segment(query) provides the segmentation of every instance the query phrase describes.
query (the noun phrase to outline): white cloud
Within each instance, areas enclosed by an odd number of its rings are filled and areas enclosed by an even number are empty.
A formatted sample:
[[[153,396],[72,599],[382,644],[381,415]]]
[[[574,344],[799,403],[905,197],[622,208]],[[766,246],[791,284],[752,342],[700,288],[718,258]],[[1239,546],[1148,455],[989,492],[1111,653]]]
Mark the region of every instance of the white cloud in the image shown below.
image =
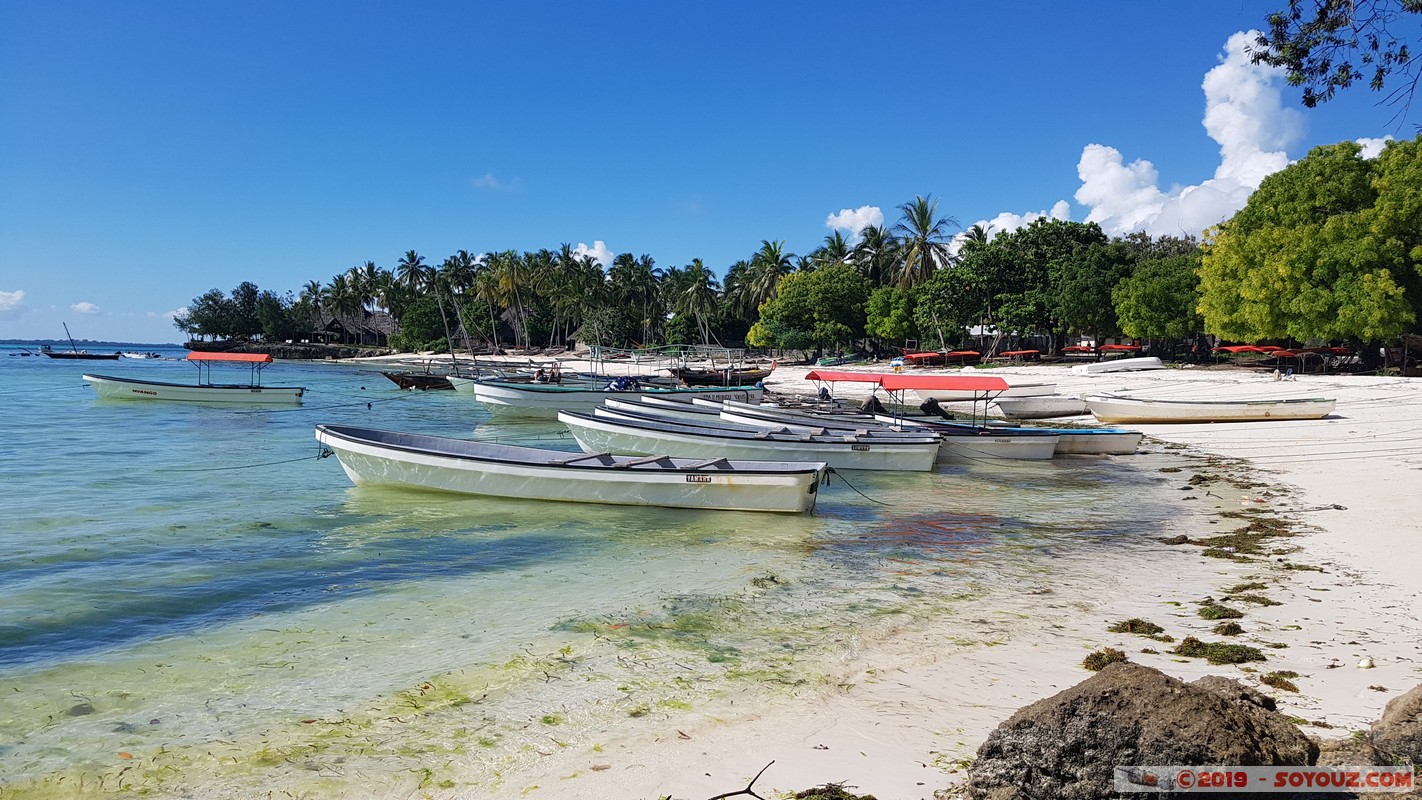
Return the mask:
[[[1376,138],[1360,137],[1356,141],[1362,148],[1360,155],[1366,159],[1371,159],[1377,157],[1381,152],[1387,143],[1394,140],[1394,136],[1387,135],[1381,138]]]
[[[184,306],[174,310],[159,312],[147,312],[146,316],[149,318],[162,319],[173,321],[176,317],[188,314],[188,307]]]
[[[474,188],[493,191],[503,190],[507,190],[515,188],[517,181],[509,182],[511,181],[501,180],[491,173],[485,173],[484,175],[472,180],[471,184]]]
[[[1037,219],[1046,218],[1061,220],[1070,219],[1070,204],[1065,200],[1060,200],[1048,210],[1018,214],[1011,212],[1003,212],[990,219],[979,220],[968,228],[979,225],[987,231],[989,238],[995,237],[998,233],[1010,232],[1027,226]],[[956,254],[966,240],[966,229],[954,236],[949,246],[950,252]]]
[[[21,290],[14,291],[0,291],[0,312],[9,312],[18,310],[22,304],[25,296],[25,291]]]
[[[848,232],[848,240],[852,243],[858,241],[860,232],[869,226],[880,227],[884,225],[884,216],[882,210],[876,206],[865,205],[855,209],[842,209],[838,213],[829,215],[826,220],[826,227],[838,230],[844,230]]]
[[[1196,234],[1236,213],[1265,177],[1290,163],[1285,149],[1298,142],[1303,132],[1303,117],[1297,110],[1283,107],[1279,88],[1283,75],[1282,69],[1252,64],[1246,49],[1254,39],[1254,32],[1241,32],[1230,36],[1219,64],[1206,74],[1202,84],[1206,99],[1203,123],[1209,136],[1220,145],[1221,162],[1213,177],[1196,186],[1159,188],[1157,171],[1151,161],[1140,159],[1127,163],[1119,150],[1102,144],[1087,144],[1077,165],[1082,184],[1074,198],[1090,209],[1086,220],[1096,222],[1111,236],[1142,230],[1152,234]]]
[[[606,269],[612,262],[614,255],[602,240],[595,240],[594,244],[590,247],[584,243],[580,242],[571,252],[580,257],[585,256],[591,256]]]
[[[96,315],[101,313],[101,309],[96,305],[88,302],[79,302],[71,306],[71,310],[77,313],[87,315]]]

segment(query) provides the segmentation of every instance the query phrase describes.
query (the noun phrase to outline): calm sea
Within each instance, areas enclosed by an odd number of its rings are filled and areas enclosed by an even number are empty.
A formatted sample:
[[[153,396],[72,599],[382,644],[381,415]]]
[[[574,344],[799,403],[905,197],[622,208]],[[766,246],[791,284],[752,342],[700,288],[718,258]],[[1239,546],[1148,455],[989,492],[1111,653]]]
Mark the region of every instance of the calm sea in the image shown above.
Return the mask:
[[[956,600],[1022,590],[1047,579],[1060,559],[1095,558],[1151,540],[1173,509],[1156,473],[1128,459],[1076,459],[1019,465],[969,464],[928,474],[852,473],[823,489],[816,515],[803,517],[544,503],[355,488],[334,459],[318,459],[313,426],[325,422],[577,448],[555,425],[497,426],[469,395],[402,392],[372,367],[282,361],[265,370],[265,384],[308,386],[305,406],[264,410],[157,402],[99,401],[80,378],[84,371],[190,383],[197,375],[179,350],[160,350],[173,360],[65,361],[23,356],[0,346],[0,477],[0,797],[61,796],[129,789],[160,795],[240,796],[282,790],[319,797],[420,790],[429,793],[498,784],[502,771],[546,748],[588,743],[648,720],[708,713],[741,692],[807,691],[835,680],[896,627],[947,619]]]

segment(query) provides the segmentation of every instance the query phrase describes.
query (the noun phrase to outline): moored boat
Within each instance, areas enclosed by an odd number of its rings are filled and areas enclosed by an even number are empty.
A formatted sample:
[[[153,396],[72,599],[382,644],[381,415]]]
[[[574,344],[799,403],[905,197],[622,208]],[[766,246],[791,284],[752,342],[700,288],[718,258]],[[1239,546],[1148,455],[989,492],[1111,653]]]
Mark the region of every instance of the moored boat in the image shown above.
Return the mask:
[[[752,385],[770,376],[773,370],[764,368],[707,368],[670,368],[671,375],[688,386],[733,386]]]
[[[565,411],[558,414],[557,419],[565,424],[583,449],[590,452],[607,451],[633,454],[670,453],[680,457],[703,458],[719,455],[739,459],[762,459],[823,460],[833,468],[919,471],[931,470],[935,462],[939,444],[937,436],[878,440],[841,433],[828,432],[818,435],[787,430],[732,428],[725,423],[703,424],[687,421],[616,418],[602,414]]]
[[[394,383],[401,389],[412,390],[451,390],[455,388],[447,376],[442,374],[426,372],[410,372],[382,371],[381,374]]]
[[[1193,423],[1301,420],[1320,419],[1331,413],[1336,406],[1336,399],[1327,398],[1250,399],[1224,400],[1177,400],[1151,399],[1112,395],[1091,395],[1084,398],[1092,414],[1102,422],[1123,423]]]
[[[495,417],[510,418],[554,419],[561,410],[590,411],[600,405],[611,394],[627,394],[633,398],[640,395],[689,400],[692,396],[712,399],[734,399],[758,403],[764,396],[764,388],[752,386],[724,387],[681,387],[669,388],[645,385],[635,380],[619,378],[610,380],[605,386],[542,384],[522,383],[495,379],[478,381],[473,387],[475,397]]]
[[[1000,397],[992,402],[1003,416],[1013,419],[1037,419],[1083,415],[1087,413],[1086,403],[1077,396],[1052,394],[1046,395],[1019,397]]]
[[[828,467],[824,462],[768,461],[739,461],[720,456],[705,458],[675,458],[660,454],[643,457],[616,456],[606,452],[573,453],[425,435],[331,425],[317,425],[315,438],[334,452],[351,481],[359,485],[389,485],[468,494],[542,500],[684,508],[799,513],[814,510],[818,485]]]
[[[304,387],[261,386],[260,375],[263,368],[272,362],[272,357],[268,354],[191,352],[186,359],[198,368],[199,380],[198,384],[182,384],[121,377],[84,374],[81,378],[93,387],[102,399],[135,399],[281,405],[300,404],[305,391]],[[211,382],[210,367],[214,362],[249,366],[252,378],[245,384],[216,384]]]

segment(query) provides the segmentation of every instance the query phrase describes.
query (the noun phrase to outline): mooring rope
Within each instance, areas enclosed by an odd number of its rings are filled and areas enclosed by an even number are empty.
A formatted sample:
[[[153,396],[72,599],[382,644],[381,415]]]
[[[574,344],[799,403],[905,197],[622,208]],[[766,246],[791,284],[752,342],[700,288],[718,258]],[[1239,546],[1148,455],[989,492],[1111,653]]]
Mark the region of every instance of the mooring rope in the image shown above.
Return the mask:
[[[847,480],[842,473],[832,467],[827,467],[825,476],[823,481],[824,485],[828,485],[830,475],[835,475],[839,477],[841,481],[853,491],[869,501],[882,505],[893,505],[890,503],[884,502],[870,496],[861,491]]]
[[[333,451],[323,446],[319,446],[316,455],[263,463],[203,468],[177,468],[156,470],[162,472],[204,472],[237,470],[272,466],[303,461],[324,459],[334,454]]]

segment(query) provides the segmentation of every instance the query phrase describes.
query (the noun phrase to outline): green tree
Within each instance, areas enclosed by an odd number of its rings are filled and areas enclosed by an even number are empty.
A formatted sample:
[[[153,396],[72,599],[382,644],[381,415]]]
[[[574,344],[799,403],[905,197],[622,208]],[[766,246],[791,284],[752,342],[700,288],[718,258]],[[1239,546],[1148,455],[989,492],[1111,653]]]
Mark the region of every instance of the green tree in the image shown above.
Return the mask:
[[[828,265],[812,271],[792,273],[781,280],[776,297],[761,305],[759,321],[752,327],[747,339],[753,346],[797,349],[822,348],[850,344],[864,333],[865,308],[869,295],[869,282],[849,264],[841,263]]]
[[[1181,254],[1138,262],[1135,271],[1112,290],[1112,301],[1121,330],[1125,335],[1140,339],[1178,342],[1203,330],[1203,322],[1196,309],[1199,302],[1199,280],[1197,273],[1201,259],[1198,250],[1192,254]]]
[[[895,286],[880,286],[872,291],[866,304],[866,316],[865,331],[868,336],[881,341],[902,343],[906,339],[917,338],[917,329],[914,322],[914,303],[912,294]]]
[[[1052,310],[1056,320],[1068,332],[1089,334],[1098,342],[1103,336],[1115,336],[1121,332],[1113,301],[1113,290],[1132,274],[1136,258],[1124,244],[1094,244],[1070,254],[1055,265],[1056,281]]]
[[[1266,178],[1239,213],[1213,231],[1200,268],[1200,310],[1207,331],[1228,339],[1246,341],[1268,339],[1377,341],[1395,337],[1415,322],[1422,293],[1422,210],[1417,198],[1422,192],[1422,139],[1390,143],[1376,160],[1362,159],[1357,143],[1347,142],[1315,148],[1305,158]]]

